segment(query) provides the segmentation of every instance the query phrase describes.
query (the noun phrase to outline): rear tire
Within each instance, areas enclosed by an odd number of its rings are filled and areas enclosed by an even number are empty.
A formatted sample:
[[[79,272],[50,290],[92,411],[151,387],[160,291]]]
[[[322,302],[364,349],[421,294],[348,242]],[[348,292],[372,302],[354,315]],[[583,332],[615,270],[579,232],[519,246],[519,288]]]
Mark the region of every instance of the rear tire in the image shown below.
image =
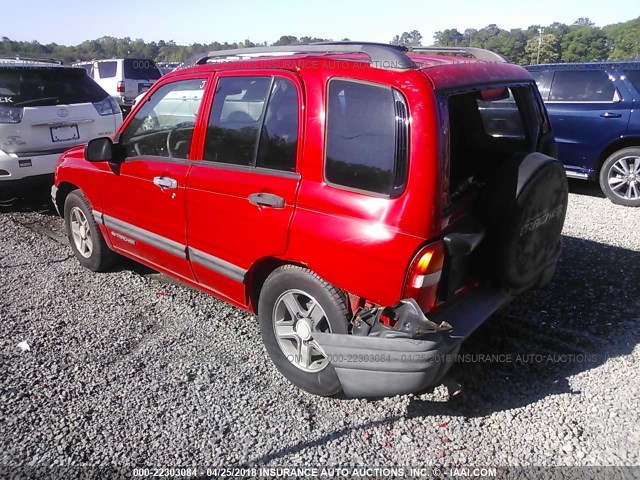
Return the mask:
[[[109,249],[93,216],[92,207],[82,192],[78,188],[67,195],[64,205],[64,211],[65,227],[69,241],[74,254],[82,266],[96,272],[106,271],[117,261],[117,255]]]
[[[285,265],[273,271],[266,280],[259,297],[258,314],[261,335],[268,354],[277,368],[291,383],[312,394],[323,396],[331,396],[342,392],[342,386],[333,367],[318,344],[313,339],[313,331],[319,331],[329,333],[347,333],[347,323],[348,311],[346,295],[307,269],[293,265]]]
[[[640,206],[640,148],[634,147],[622,149],[614,153],[606,159],[601,168],[599,177],[600,187],[609,200],[616,204],[635,207]]]

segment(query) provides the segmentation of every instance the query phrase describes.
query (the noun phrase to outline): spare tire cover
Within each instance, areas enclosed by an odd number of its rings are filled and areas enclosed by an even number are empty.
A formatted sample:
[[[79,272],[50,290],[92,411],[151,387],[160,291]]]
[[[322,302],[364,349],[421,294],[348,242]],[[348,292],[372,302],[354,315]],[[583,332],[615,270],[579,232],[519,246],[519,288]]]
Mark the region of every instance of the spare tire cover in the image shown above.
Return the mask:
[[[488,238],[497,275],[505,287],[516,289],[528,288],[535,285],[541,276],[558,258],[561,246],[561,234],[566,214],[568,198],[568,184],[563,165],[559,161],[540,153],[536,152],[527,154],[516,154],[499,167],[487,184],[480,201],[480,212],[488,227]]]

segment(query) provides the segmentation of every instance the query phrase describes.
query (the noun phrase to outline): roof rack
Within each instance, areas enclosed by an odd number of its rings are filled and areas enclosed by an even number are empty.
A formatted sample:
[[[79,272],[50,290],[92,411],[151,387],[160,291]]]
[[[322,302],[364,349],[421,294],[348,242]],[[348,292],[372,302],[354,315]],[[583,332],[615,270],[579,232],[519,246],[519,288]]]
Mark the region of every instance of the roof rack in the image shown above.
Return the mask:
[[[384,69],[404,70],[417,68],[416,64],[408,57],[406,53],[443,53],[451,55],[461,54],[474,57],[479,60],[498,62],[508,62],[505,58],[492,51],[471,47],[410,47],[380,43],[368,42],[352,42],[323,42],[282,46],[255,47],[247,48],[212,51],[195,55],[185,62],[185,66],[246,59],[269,56],[286,55],[302,53],[363,53],[369,57],[371,66]]]
[[[503,62],[501,63],[508,62],[504,57],[492,51],[474,47],[451,47],[430,46],[426,47],[409,47],[411,52],[420,53],[443,53],[451,55],[467,55],[482,61]]]
[[[0,60],[15,60],[21,62],[30,62],[47,63],[60,65],[64,64],[62,60],[49,58],[44,58],[28,57],[16,55],[17,56],[5,55],[0,55]]]
[[[257,47],[227,50],[212,51],[198,59],[193,58],[189,61],[194,61],[194,65],[203,64],[216,59],[220,61],[247,58],[304,53],[364,53],[369,57],[371,66],[378,68],[402,70],[417,68],[415,64],[406,54],[409,50],[403,46],[366,42],[322,42],[316,43],[281,46]]]

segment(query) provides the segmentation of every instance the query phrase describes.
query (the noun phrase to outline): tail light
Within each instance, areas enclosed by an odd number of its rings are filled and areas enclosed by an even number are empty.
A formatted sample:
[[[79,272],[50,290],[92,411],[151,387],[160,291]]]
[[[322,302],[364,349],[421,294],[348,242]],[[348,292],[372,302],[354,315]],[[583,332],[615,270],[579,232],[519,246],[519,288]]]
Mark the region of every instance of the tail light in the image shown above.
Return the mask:
[[[120,93],[125,93],[125,85],[124,81],[118,81],[117,86],[117,92]]]
[[[101,116],[117,114],[121,112],[121,110],[118,104],[114,98],[109,96],[102,101],[98,102],[94,102],[93,104],[97,111]]]
[[[415,256],[410,265],[405,286],[403,298],[414,298],[425,313],[434,308],[437,301],[437,295],[438,285],[441,277],[445,254],[445,248],[443,242],[439,241],[421,248]]]

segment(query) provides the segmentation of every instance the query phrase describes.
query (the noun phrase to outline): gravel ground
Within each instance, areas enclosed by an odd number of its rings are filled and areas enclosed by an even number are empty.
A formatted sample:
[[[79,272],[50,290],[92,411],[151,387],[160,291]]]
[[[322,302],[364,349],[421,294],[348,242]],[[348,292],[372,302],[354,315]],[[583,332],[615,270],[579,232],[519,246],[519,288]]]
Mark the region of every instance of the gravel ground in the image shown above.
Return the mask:
[[[640,300],[637,275],[640,258],[640,211],[616,206],[598,196],[572,194],[565,230],[565,250],[554,281],[546,288],[522,296],[502,314],[485,323],[463,346],[464,362],[456,365],[451,374],[466,387],[462,398],[448,401],[444,386],[420,395],[407,395],[373,401],[324,399],[308,395],[290,386],[272,366],[262,346],[255,317],[128,261],[110,273],[96,274],[81,268],[66,244],[60,219],[55,217],[45,200],[0,203],[0,436],[2,443],[0,466],[67,465],[227,466],[236,464],[301,465],[640,465]],[[18,343],[26,341],[31,350],[21,351]]]

